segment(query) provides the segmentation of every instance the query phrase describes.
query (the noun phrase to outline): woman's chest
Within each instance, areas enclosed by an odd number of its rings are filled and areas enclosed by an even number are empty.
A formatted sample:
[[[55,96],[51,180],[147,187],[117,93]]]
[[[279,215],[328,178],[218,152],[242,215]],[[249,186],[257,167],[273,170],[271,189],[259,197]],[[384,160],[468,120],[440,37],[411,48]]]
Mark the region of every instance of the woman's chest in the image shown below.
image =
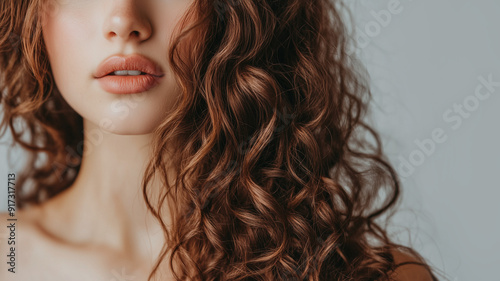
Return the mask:
[[[83,247],[71,247],[38,241],[31,241],[24,244],[29,247],[24,248],[21,242],[17,251],[18,259],[16,271],[13,281],[17,280],[62,281],[86,281],[90,280],[97,281],[142,281],[147,279],[152,268],[151,263],[147,264],[143,262],[134,262],[130,257],[122,256],[104,249],[91,249]]]

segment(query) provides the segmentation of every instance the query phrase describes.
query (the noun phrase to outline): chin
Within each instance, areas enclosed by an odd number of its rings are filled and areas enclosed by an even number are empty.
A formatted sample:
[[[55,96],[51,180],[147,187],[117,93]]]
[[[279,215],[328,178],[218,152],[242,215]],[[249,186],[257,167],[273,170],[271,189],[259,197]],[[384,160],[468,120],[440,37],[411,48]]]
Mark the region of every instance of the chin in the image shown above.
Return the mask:
[[[154,130],[154,128],[150,130],[138,129],[129,128],[125,127],[117,127],[119,128],[107,129],[103,129],[103,131],[110,134],[126,136],[128,135],[132,136],[137,135],[142,135],[151,134]]]
[[[92,126],[89,126],[85,133],[88,134],[104,134],[127,135],[140,135],[151,134],[160,123],[162,119],[155,116],[149,116],[143,115],[138,118],[132,118],[135,116],[129,116],[128,118],[122,119],[114,117],[104,117],[96,119],[89,118],[90,123],[92,123]],[[82,117],[85,119],[85,116]]]

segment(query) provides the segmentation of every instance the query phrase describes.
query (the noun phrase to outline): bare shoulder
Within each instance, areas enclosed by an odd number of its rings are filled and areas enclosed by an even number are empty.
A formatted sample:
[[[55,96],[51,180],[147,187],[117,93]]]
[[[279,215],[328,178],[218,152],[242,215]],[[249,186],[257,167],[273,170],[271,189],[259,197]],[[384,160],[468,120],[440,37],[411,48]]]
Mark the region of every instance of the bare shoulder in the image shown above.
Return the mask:
[[[15,240],[15,228],[16,226],[15,221],[11,220],[9,213],[3,211],[0,215],[0,254],[2,258],[2,262],[0,264],[0,280],[14,280],[10,277],[15,277],[16,268],[15,267],[16,263]]]
[[[402,250],[394,250],[390,252],[393,254],[396,265],[406,263],[402,265],[397,267],[390,275],[395,281],[431,281],[435,280],[429,272],[423,265],[415,264],[423,261],[406,251]]]
[[[34,221],[36,214],[35,208],[27,210],[17,210],[14,217],[7,212],[0,212],[0,255],[2,258],[0,264],[0,280],[23,280],[18,271],[18,264],[26,263],[26,260],[21,257],[19,249],[20,249],[22,244],[22,249],[31,249],[34,241],[32,238],[36,233],[36,227]]]

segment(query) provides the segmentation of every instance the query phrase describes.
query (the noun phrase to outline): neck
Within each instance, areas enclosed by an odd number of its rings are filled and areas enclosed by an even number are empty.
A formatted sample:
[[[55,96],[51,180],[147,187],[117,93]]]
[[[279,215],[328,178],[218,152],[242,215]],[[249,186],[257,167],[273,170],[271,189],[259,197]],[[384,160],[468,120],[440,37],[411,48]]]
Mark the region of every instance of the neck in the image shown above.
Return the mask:
[[[152,135],[118,135],[105,132],[88,121],[84,119],[84,151],[80,170],[76,179],[72,186],[60,196],[54,200],[54,212],[45,215],[58,220],[58,225],[65,224],[64,234],[58,228],[54,227],[62,235],[73,242],[107,247],[116,251],[144,258],[149,257],[155,258],[163,245],[163,232],[158,222],[148,210],[142,194],[142,179],[150,154]],[[152,181],[147,188],[155,194],[160,190],[159,181]]]

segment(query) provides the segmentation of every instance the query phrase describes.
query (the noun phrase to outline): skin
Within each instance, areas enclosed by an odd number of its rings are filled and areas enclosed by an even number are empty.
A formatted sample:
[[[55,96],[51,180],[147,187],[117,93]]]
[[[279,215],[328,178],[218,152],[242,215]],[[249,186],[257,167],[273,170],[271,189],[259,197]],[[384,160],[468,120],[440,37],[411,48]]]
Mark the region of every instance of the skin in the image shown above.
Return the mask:
[[[64,192],[38,206],[16,212],[17,221],[16,238],[16,274],[8,273],[5,261],[0,263],[0,280],[146,280],[163,245],[163,231],[147,209],[142,197],[141,179],[150,153],[149,148],[153,130],[170,111],[181,92],[167,62],[167,50],[176,25],[193,0],[54,0],[50,9],[44,9],[42,24],[43,36],[57,88],[69,105],[84,118],[84,149],[81,169],[74,184]],[[93,76],[100,62],[110,56],[119,53],[124,54],[139,53],[156,61],[163,68],[165,75],[158,86],[144,93],[128,95],[118,95],[105,92]],[[173,280],[170,272],[163,270],[159,273],[168,280]],[[1,242],[0,253],[7,253],[7,243]],[[160,185],[153,180],[151,191],[157,191]],[[6,221],[6,214],[2,214],[1,221]]]

